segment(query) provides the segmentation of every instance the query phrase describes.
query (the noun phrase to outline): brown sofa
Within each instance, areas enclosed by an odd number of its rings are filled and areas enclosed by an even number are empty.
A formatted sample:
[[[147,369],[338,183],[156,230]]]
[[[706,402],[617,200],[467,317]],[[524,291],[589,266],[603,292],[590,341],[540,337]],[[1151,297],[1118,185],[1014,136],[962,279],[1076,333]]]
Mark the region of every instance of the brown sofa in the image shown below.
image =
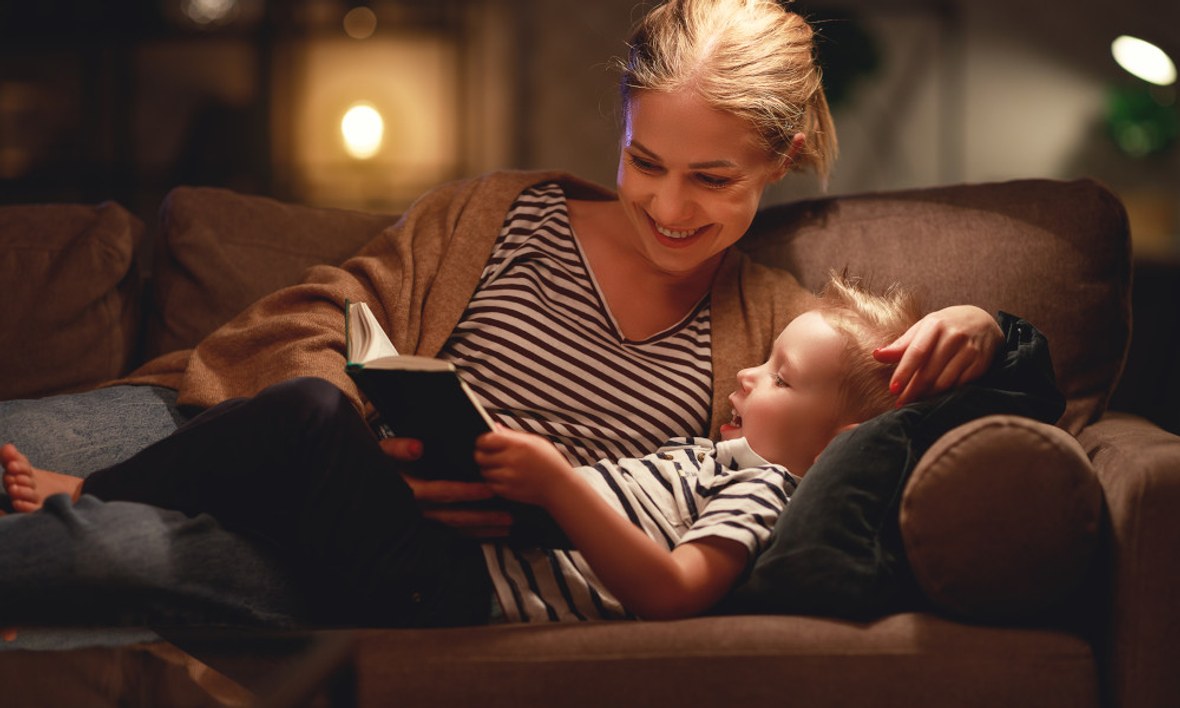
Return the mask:
[[[925,454],[910,479],[900,508],[904,546],[929,608],[864,623],[803,616],[704,617],[687,621],[434,630],[360,630],[350,644],[361,705],[726,705],[788,703],[796,705],[1165,706],[1180,700],[1180,606],[1172,600],[1180,533],[1180,439],[1135,416],[1105,411],[1125,361],[1131,328],[1129,234],[1123,207],[1111,193],[1091,181],[1027,180],[820,199],[768,208],[742,245],[760,259],[790,269],[808,286],[818,286],[830,268],[846,268],[880,283],[898,280],[923,288],[931,307],[967,302],[1023,315],[1047,335],[1067,408],[1057,427],[1011,416],[990,416],[952,431]],[[309,264],[340,261],[396,217],[307,207],[217,189],[181,187],[169,194],[149,245],[144,225],[117,204],[0,207],[0,281],[5,282],[0,337],[23,345],[0,347],[0,400],[82,390],[124,374],[147,358],[191,345],[259,296],[296,279]]]

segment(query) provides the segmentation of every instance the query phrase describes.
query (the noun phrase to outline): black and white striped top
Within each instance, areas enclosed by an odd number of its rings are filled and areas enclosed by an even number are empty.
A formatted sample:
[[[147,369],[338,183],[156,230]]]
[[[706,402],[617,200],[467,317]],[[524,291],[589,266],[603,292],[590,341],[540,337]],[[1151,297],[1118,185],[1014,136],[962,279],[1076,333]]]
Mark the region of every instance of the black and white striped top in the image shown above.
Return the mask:
[[[798,481],[781,466],[770,464],[753,452],[743,438],[714,444],[706,438],[674,438],[653,454],[576,468],[579,473],[616,509],[653,539],[671,549],[682,543],[708,537],[728,539],[744,546],[754,557],[769,540],[775,523]],[[507,620],[529,622],[634,618],[600,582],[580,553],[537,549],[519,549],[500,544],[484,546],[485,559]]]
[[[453,362],[492,416],[506,426],[548,436],[574,465],[589,465],[599,460],[642,457],[674,437],[707,434],[712,400],[711,323],[708,297],[679,323],[643,341],[627,340],[614,320],[570,226],[566,198],[557,184],[544,184],[524,191],[510,210],[471,302],[439,356]],[[569,551],[543,550],[539,560],[510,551],[508,560],[488,564],[494,578],[537,579],[537,573],[556,578],[557,569],[576,566]],[[499,594],[509,617],[524,617],[511,607],[512,599]]]
[[[683,320],[667,330],[640,342],[623,339],[571,229],[565,197],[558,185],[548,183],[524,192],[510,211],[471,302],[439,356],[454,363],[492,416],[508,427],[539,433],[552,440],[574,464],[645,455],[671,437],[707,434],[712,394],[710,311],[707,297]]]

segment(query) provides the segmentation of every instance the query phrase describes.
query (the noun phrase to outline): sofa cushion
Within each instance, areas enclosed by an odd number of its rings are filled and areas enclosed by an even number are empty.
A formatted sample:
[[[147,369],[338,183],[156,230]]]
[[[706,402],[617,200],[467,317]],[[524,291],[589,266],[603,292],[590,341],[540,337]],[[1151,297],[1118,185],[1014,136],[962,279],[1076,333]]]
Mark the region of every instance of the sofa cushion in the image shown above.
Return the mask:
[[[1003,310],[1023,317],[1045,333],[1052,348],[1053,364],[1068,407],[1058,424],[1075,435],[1102,413],[1122,371],[1130,335],[1130,243],[1126,214],[1116,195],[1089,179],[1070,182],[1036,179],[823,198],[771,207],[760,213],[743,245],[756,259],[791,270],[805,286],[816,289],[826,281],[830,269],[847,270],[879,287],[896,281],[923,294],[930,309],[970,302],[992,313]]]
[[[142,222],[118,204],[108,202],[97,205],[56,204],[0,206],[0,282],[3,286],[0,326],[0,400],[82,390],[125,373],[133,363],[138,336],[137,318],[140,277],[135,254],[145,231]]]
[[[1098,676],[1091,648],[1083,638],[1059,631],[967,626],[926,614],[899,614],[866,625],[804,616],[698,618],[681,621],[506,625],[468,629],[395,630],[361,630],[354,633],[358,704],[363,705],[477,705],[481,708],[556,705],[567,707],[594,706],[872,706],[876,708],[927,706],[1020,706],[1088,708],[1099,706]],[[181,644],[187,651],[217,667],[199,648]]]
[[[1018,416],[990,416],[959,427],[942,436],[921,459],[907,483],[900,510],[900,528],[911,570],[927,598],[947,613],[975,620],[1006,620],[1045,617],[1082,582],[1096,548],[1102,516],[1102,491],[1094,469],[1076,439],[1058,428]]]
[[[161,208],[161,234],[153,272],[155,310],[147,325],[146,355],[150,358],[170,351],[192,347],[214,329],[266,294],[299,281],[308,266],[342,262],[398,218],[392,215],[303,206],[218,188],[200,187],[177,187],[168,194]]]

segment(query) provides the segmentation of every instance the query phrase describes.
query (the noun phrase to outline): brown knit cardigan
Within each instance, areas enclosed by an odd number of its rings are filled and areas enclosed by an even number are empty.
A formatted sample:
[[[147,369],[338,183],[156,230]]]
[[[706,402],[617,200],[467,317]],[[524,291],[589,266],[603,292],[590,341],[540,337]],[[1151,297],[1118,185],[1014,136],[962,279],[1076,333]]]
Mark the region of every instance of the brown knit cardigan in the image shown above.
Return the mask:
[[[302,282],[263,298],[202,341],[196,348],[164,355],[144,365],[122,383],[157,384],[179,389],[178,404],[207,407],[231,397],[252,395],[267,386],[295,376],[317,376],[333,382],[364,408],[360,394],[344,372],[343,304],[346,299],[367,302],[400,351],[429,356],[437,354],[460,319],[475,289],[510,206],[522,191],[541,182],[558,181],[571,199],[614,199],[612,192],[561,172],[498,172],[441,186],[420,197],[395,224],[389,227],[339,267],[317,266],[309,269]],[[728,396],[739,368],[761,363],[774,339],[789,320],[812,304],[811,296],[789,273],[759,265],[732,248],[718,271],[711,294],[714,392],[709,435],[716,437],[720,423],[728,419]]]

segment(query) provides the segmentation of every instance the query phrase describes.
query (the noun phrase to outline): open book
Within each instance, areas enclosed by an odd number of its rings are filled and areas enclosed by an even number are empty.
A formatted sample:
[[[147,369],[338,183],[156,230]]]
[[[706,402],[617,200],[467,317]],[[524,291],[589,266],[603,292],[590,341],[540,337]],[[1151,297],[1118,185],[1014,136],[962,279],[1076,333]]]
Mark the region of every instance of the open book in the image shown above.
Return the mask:
[[[411,473],[423,478],[477,482],[483,479],[473,457],[476,437],[494,428],[493,421],[452,363],[440,359],[399,354],[382,327],[365,303],[345,302],[346,372],[375,407],[394,435],[422,440],[424,454],[412,467]],[[560,548],[569,547],[569,540],[542,508],[497,499],[466,505],[470,507],[504,509],[513,512],[515,519],[510,540],[521,544]]]
[[[473,459],[475,439],[481,434],[493,430],[493,422],[451,363],[435,358],[400,355],[365,303],[346,303],[346,372],[379,411],[384,421],[397,436],[422,440],[424,453],[417,466],[424,478],[480,481],[481,477]]]

